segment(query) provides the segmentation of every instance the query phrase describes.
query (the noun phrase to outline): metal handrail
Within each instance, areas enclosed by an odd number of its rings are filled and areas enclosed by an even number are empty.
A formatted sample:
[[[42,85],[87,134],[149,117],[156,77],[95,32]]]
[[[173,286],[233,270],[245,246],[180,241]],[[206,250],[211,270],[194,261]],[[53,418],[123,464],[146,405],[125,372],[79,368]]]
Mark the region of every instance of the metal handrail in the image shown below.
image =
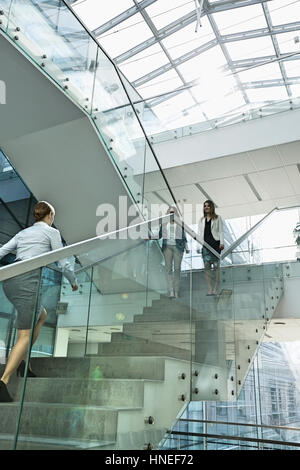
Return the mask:
[[[209,420],[197,419],[185,418],[181,418],[177,421],[183,421],[187,422],[200,423],[220,424],[227,425],[235,426],[235,425],[239,426],[252,427],[267,428],[276,429],[287,430],[296,431],[300,431],[300,428],[288,427],[284,426],[272,425],[267,425],[251,423],[231,422],[223,421]]]
[[[210,438],[214,438],[223,440],[225,439],[237,441],[254,442],[254,443],[283,445],[287,446],[300,447],[300,443],[291,442],[287,441],[280,441],[268,439],[253,438],[241,436],[233,436],[217,434],[197,433],[193,432],[177,431],[167,431],[167,434],[171,435],[188,436],[197,437]]]
[[[178,219],[175,218],[175,222],[179,225],[181,225],[186,233],[187,233],[196,241],[201,245],[206,247],[212,253],[218,258],[221,259],[221,255],[208,244],[203,240],[200,238],[198,234],[194,231],[186,224]]]
[[[263,223],[264,223],[266,219],[270,217],[270,215],[279,210],[276,206],[265,216],[252,227],[234,242],[221,254],[220,258],[223,259],[226,257],[238,246],[252,233]]]
[[[164,219],[170,219],[170,215],[168,215],[153,219],[146,222],[143,222],[105,234],[61,248],[39,255],[27,260],[19,261],[7,266],[0,268],[0,282],[11,278],[48,265],[69,257],[85,254],[89,251],[99,247],[99,242],[108,238],[116,237],[117,234],[134,229],[134,228],[144,226],[149,227],[149,224],[153,224]],[[97,264],[102,261],[99,260],[95,263]]]
[[[123,88],[123,90],[128,100],[128,105],[130,105],[135,116],[141,128],[143,134],[151,152],[157,165],[158,169],[161,174],[164,181],[174,204],[177,208],[180,214],[180,208],[175,197],[164,172],[159,161],[148,136],[144,128],[140,118],[128,91],[124,83],[123,74],[115,63],[109,55],[103,48],[97,39],[92,33],[66,0],[61,0],[61,2],[78,22],[82,27],[90,38],[111,63],[114,68],[117,75]],[[89,117],[94,127],[95,125],[92,115],[82,107],[79,108]],[[74,103],[79,104],[76,100],[73,100]],[[117,167],[120,171],[119,167],[113,158]],[[101,129],[98,130],[102,136]],[[128,186],[128,190],[131,194],[130,188]],[[51,79],[55,78],[50,75],[49,75]],[[0,28],[0,34],[3,32]],[[104,141],[107,147],[107,144],[104,139]]]
[[[89,251],[98,247],[99,245],[99,241],[112,237],[119,233],[133,229],[144,225],[149,231],[152,224],[159,224],[170,219],[170,214],[143,222],[118,230],[64,247],[56,250],[51,251],[24,261],[19,261],[7,266],[0,268],[0,282],[18,275],[24,274],[32,270],[47,266],[63,259],[74,256],[85,254]],[[202,242],[196,233],[186,225],[178,218],[174,216],[174,222],[180,226],[196,240],[200,243],[204,244],[210,250],[219,257],[219,254],[204,242]],[[92,263],[87,266],[75,271],[76,274],[86,270],[112,257],[117,256],[127,250],[123,250],[108,257],[106,256]],[[51,266],[53,270],[61,272],[59,269]]]
[[[172,191],[167,179],[158,159],[148,136],[142,124],[141,120],[138,115],[137,111],[133,103],[129,93],[123,81],[121,72],[116,64],[109,55],[103,48],[97,38],[93,35],[89,29],[66,0],[62,0],[62,2],[77,20],[85,30],[91,39],[96,43],[98,47],[101,51],[108,59],[112,64],[121,83],[123,87],[124,92],[139,124],[150,149],[165,183],[174,202],[180,213],[180,208],[178,207],[176,198]]]
[[[88,253],[86,252],[99,246],[99,241],[111,237],[116,234],[144,225],[148,227],[155,223],[161,224],[163,220],[170,220],[170,214],[163,216],[108,233],[55,250],[46,253],[32,258],[28,260],[20,261],[4,267],[0,268],[0,282],[18,275],[26,273],[32,270],[47,266],[61,260],[72,256],[76,256]],[[174,221],[177,225],[182,227],[184,231],[190,235],[195,241],[204,246],[219,259],[224,259],[237,246],[254,231],[275,211],[292,209],[292,207],[280,208],[282,209],[275,208],[271,211],[263,218],[235,242],[221,255],[197,235],[192,229],[176,216],[174,216]],[[90,264],[86,267],[81,268],[74,273],[81,272],[108,259],[108,257],[104,257]],[[114,257],[121,253],[119,252],[109,257]],[[53,267],[57,271],[61,271]]]
[[[217,252],[209,245],[204,241],[202,241],[196,233],[188,226],[182,221],[176,217],[174,217],[174,222],[179,226],[183,227],[184,231],[194,238],[199,244],[202,244],[208,248],[215,256],[220,257],[219,253]],[[106,261],[120,255],[129,250],[136,248],[144,242],[141,242],[133,247],[128,248],[121,250],[114,254],[100,259],[94,262],[75,271],[75,274],[77,274],[87,270],[88,269],[93,267],[96,265]],[[171,215],[167,215],[154,220],[145,222],[144,223],[149,225],[155,221],[160,221],[163,219],[169,219]],[[51,266],[49,268],[60,272],[59,269]],[[149,240],[158,240],[156,236],[149,238]]]

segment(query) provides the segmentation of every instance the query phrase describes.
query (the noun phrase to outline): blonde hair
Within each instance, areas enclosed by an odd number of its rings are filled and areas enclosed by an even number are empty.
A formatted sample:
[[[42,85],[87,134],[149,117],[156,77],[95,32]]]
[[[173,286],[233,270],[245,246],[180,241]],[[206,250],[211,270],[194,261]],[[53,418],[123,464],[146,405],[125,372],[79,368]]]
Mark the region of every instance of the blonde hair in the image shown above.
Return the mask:
[[[43,220],[48,214],[53,213],[54,215],[55,211],[54,208],[52,205],[45,201],[40,201],[35,205],[33,214],[36,222]]]

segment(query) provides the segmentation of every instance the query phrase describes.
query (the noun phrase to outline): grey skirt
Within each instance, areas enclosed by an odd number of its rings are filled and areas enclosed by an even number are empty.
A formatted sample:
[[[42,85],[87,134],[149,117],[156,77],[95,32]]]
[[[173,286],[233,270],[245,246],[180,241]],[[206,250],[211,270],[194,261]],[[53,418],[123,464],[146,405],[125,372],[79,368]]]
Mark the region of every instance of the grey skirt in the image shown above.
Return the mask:
[[[6,296],[16,309],[17,313],[16,321],[14,326],[18,329],[31,329],[32,325],[33,317],[36,313],[36,323],[41,315],[43,308],[41,305],[41,295],[39,292],[39,284],[41,272],[41,268],[27,273],[23,274],[7,280],[3,281],[3,289]]]

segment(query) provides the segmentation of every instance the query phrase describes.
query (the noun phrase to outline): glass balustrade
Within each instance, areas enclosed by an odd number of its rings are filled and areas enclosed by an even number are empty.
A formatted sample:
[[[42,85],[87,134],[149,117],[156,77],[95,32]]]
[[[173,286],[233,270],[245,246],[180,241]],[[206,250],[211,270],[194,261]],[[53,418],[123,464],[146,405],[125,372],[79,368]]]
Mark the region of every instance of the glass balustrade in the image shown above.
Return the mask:
[[[150,443],[155,444],[163,437],[166,428],[170,426],[177,414],[190,398],[191,340],[191,324],[188,299],[186,305],[188,314],[183,318],[171,316],[179,308],[176,301],[167,296],[167,280],[161,248],[156,240],[149,239],[149,223],[117,232],[115,240],[104,236],[89,242],[88,249],[81,248],[75,252],[79,289],[73,292],[68,282],[61,279],[61,275],[51,264],[43,269],[39,290],[39,302],[48,312],[47,320],[36,342],[33,331],[30,365],[37,377],[32,377],[30,371],[22,378],[14,375],[7,386],[14,402],[0,404],[6,431],[1,433],[3,448],[31,449],[138,449]],[[55,317],[57,321],[55,330],[51,329]],[[7,326],[1,323],[3,332]],[[15,282],[17,278],[12,278],[9,282]]]
[[[79,285],[78,291],[73,292],[69,284],[51,263],[44,268],[40,283],[40,299],[49,314],[40,335],[31,348],[30,365],[38,377],[12,377],[8,387],[14,402],[0,405],[6,426],[1,438],[3,448],[31,449],[77,448],[110,449],[139,449],[146,445],[157,446],[186,404],[207,401],[235,403],[241,397],[259,345],[268,328],[284,289],[283,279],[299,277],[298,263],[273,263],[243,266],[211,266],[209,271],[194,269],[192,252],[188,253],[180,279],[180,297],[169,299],[165,257],[158,242],[149,230],[149,223],[142,223],[115,233],[113,237],[104,236],[63,249],[68,257],[74,258]],[[17,332],[9,335],[7,319],[12,319],[16,311],[1,290],[3,316],[1,330],[4,363],[10,349],[17,338]],[[208,295],[209,277],[211,282],[218,281],[218,295]],[[242,425],[241,442],[253,438],[253,434]],[[219,428],[213,428],[202,433],[218,435]],[[218,441],[218,447],[230,444]],[[235,428],[232,435],[237,436]]]
[[[297,259],[297,248],[294,234],[294,230],[299,220],[299,206],[279,209],[273,211],[266,217],[262,219],[262,216],[252,217],[254,225],[262,220],[261,224],[235,248],[231,252],[224,260],[224,264],[229,262],[233,264],[256,264],[274,262],[281,262],[287,260],[293,261]]]
[[[140,118],[142,110],[141,106],[132,106],[133,93],[129,85],[111,60],[103,51],[95,39],[65,2],[57,0],[46,1],[18,0],[8,1],[0,0],[0,27],[19,49],[39,68],[75,103],[87,114],[128,189],[133,199],[139,207],[141,214],[155,218],[157,204],[176,205],[175,200],[144,130]]]
[[[192,450],[300,450],[300,435],[298,403],[299,402],[298,379],[293,370],[293,362],[286,354],[287,343],[268,342],[261,345],[247,376],[242,390],[236,402],[218,402],[214,401],[196,402],[191,402],[179,417],[177,421],[160,443],[160,448],[164,450],[174,449],[187,451]]]
[[[178,139],[199,134],[207,131],[254,120],[295,109],[299,109],[300,105],[300,97],[295,96],[290,99],[279,101],[258,107],[253,104],[249,109],[220,115],[213,119],[200,122],[196,122],[200,119],[195,116],[194,122],[189,125],[181,127],[176,127],[169,124],[169,129],[161,131],[157,130],[158,124],[156,123],[155,129],[151,128],[145,119],[144,124],[149,133],[150,137],[151,143],[155,145],[160,143]]]

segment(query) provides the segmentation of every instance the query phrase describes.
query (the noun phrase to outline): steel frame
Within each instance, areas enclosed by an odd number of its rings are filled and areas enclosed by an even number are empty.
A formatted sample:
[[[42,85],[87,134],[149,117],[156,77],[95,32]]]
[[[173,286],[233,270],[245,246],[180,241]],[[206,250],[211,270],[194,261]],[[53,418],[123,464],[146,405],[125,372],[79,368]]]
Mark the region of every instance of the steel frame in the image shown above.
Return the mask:
[[[288,32],[300,31],[300,21],[278,25],[273,25],[268,5],[269,0],[225,0],[217,3],[211,3],[207,0],[204,1],[201,17],[206,15],[214,33],[215,38],[173,60],[162,41],[172,34],[195,22],[197,18],[196,11],[192,11],[173,22],[158,30],[145,9],[158,0],[144,0],[140,2],[133,0],[135,5],[93,31],[96,36],[101,35],[135,14],[140,13],[151,31],[152,37],[116,57],[113,62],[119,65],[155,44],[159,44],[168,59],[167,63],[138,78],[131,83],[133,87],[137,88],[171,70],[175,71],[184,85],[172,93],[150,101],[152,106],[156,106],[162,102],[170,99],[178,94],[183,92],[185,87],[189,85],[180,72],[178,66],[198,56],[204,52],[218,45],[221,49],[227,62],[226,68],[234,75],[238,90],[242,93],[246,104],[248,104],[247,89],[252,88],[260,88],[274,86],[285,86],[289,97],[291,93],[290,85],[300,82],[297,77],[287,78],[283,62],[285,60],[296,60],[300,58],[300,46],[298,56],[297,53],[281,54],[276,35]],[[223,35],[222,36],[212,15],[218,12],[245,7],[252,5],[261,5],[267,27]],[[276,54],[263,57],[256,57],[235,61],[231,60],[226,45],[231,42],[270,36]],[[256,81],[243,83],[242,78],[238,75],[239,71],[273,62],[278,62],[281,71],[282,79]],[[201,105],[194,96],[192,89],[187,90],[191,95],[196,105]],[[75,2],[73,0],[69,0],[69,4]]]

